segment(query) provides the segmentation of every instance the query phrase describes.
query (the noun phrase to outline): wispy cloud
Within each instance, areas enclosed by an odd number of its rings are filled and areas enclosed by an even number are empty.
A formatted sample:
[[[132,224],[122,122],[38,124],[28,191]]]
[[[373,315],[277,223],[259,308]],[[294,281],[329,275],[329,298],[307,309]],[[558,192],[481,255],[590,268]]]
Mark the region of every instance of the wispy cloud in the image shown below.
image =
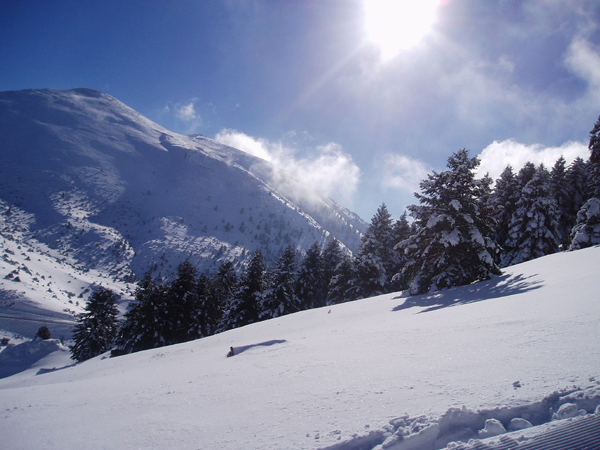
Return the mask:
[[[530,161],[537,165],[542,163],[550,170],[558,158],[562,155],[568,164],[578,157],[585,159],[589,156],[589,151],[586,144],[579,142],[568,142],[558,147],[546,147],[540,144],[526,145],[511,139],[499,142],[495,141],[484,149],[478,156],[482,160],[477,173],[481,175],[488,173],[493,179],[497,179],[507,165],[511,165],[516,172],[527,162]]]
[[[387,189],[392,188],[406,191],[411,193],[419,190],[419,183],[423,180],[427,178],[427,174],[431,172],[432,168],[422,161],[405,155],[397,154],[387,154],[384,158],[384,164],[381,168],[382,172],[381,184],[382,188]]]
[[[200,119],[200,118],[196,112],[194,106],[194,100],[188,104],[178,107],[176,111],[177,116],[182,120],[187,121],[196,121]]]
[[[352,204],[353,197],[360,182],[361,171],[348,153],[344,152],[341,146],[333,142],[311,148],[300,150],[281,141],[272,142],[266,139],[253,137],[239,131],[230,129],[223,129],[214,137],[217,141],[261,158],[291,173],[307,185],[347,206]],[[273,182],[279,185],[285,182],[285,176],[280,177],[276,170],[273,174]],[[303,152],[303,156],[298,155]]]
[[[196,133],[200,131],[205,124],[204,116],[210,109],[210,105],[199,104],[198,98],[193,98],[187,101],[176,103],[168,103],[163,109],[161,113],[161,119],[166,122],[168,126],[172,127],[180,132],[187,134]],[[203,113],[198,112],[198,106]]]
[[[593,99],[597,105],[600,100],[600,50],[594,47],[587,41],[580,38],[574,39],[569,48],[565,60],[565,64],[577,75],[587,83],[588,89],[588,93]]]

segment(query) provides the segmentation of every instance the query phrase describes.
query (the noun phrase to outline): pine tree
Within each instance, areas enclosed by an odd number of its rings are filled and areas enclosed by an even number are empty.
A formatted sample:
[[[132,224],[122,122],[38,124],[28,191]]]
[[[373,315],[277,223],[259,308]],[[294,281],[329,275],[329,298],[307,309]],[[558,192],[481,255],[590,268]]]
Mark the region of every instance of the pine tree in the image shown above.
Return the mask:
[[[492,215],[496,223],[495,241],[504,249],[508,234],[510,221],[520,194],[519,184],[511,166],[509,164],[504,170],[496,182],[494,191],[491,200]]]
[[[419,226],[417,233],[398,244],[398,248],[404,251],[407,261],[399,275],[410,282],[409,290],[411,294],[419,294],[490,278],[501,273],[492,256],[499,248],[492,238],[494,223],[488,206],[484,200],[489,196],[491,179],[475,180],[474,171],[480,162],[477,158],[470,158],[467,150],[463,149],[452,155],[448,160],[448,170],[440,173],[435,172],[420,184],[422,194],[414,193],[421,205],[409,205],[409,210]]]
[[[327,288],[324,282],[323,271],[323,262],[319,245],[316,241],[311,245],[302,259],[298,273],[296,288],[296,292],[300,300],[300,308],[303,310],[324,306],[327,293]]]
[[[73,337],[74,343],[70,348],[71,354],[71,358],[78,361],[83,361],[101,354],[110,350],[117,336],[119,328],[118,320],[117,297],[111,290],[100,286],[91,296],[85,308],[85,312],[78,317],[77,324],[74,329]]]
[[[393,233],[394,251],[393,255],[394,265],[392,271],[394,274],[392,278],[392,290],[405,290],[408,286],[407,280],[403,279],[401,275],[402,269],[406,263],[407,259],[403,251],[397,249],[397,244],[407,239],[417,231],[409,224],[407,211],[405,211],[399,219],[395,223],[393,227]]]
[[[45,340],[51,339],[51,332],[48,326],[41,326],[38,330],[35,336],[35,338],[39,337],[40,339]]]
[[[337,265],[334,274],[329,282],[326,303],[328,305],[337,304],[352,300],[353,300],[352,293],[354,269],[353,268],[352,259],[347,254],[342,254],[341,259]]]
[[[231,301],[220,325],[219,330],[226,330],[240,327],[260,321],[259,320],[260,311],[263,301],[263,296],[266,285],[266,268],[262,252],[257,249],[253,254],[248,264],[241,277],[236,293]]]
[[[570,231],[574,224],[574,217],[569,214],[570,199],[566,176],[566,161],[562,155],[554,165],[550,174],[550,195],[555,199],[557,208],[556,212],[559,226],[558,227],[560,235],[559,240],[560,247],[566,248],[569,240]]]
[[[177,274],[175,278],[170,284],[167,291],[165,314],[166,325],[165,334],[165,338],[167,345],[184,342],[201,337],[201,324],[197,319],[199,309],[200,305],[197,293],[197,271],[190,261],[186,260],[179,265]]]
[[[588,184],[586,192],[587,192],[587,198],[600,198],[600,163],[595,163],[588,161],[589,168],[588,169]]]
[[[526,186],[528,182],[532,180],[537,170],[535,166],[532,162],[528,161],[519,171],[517,175],[517,182],[521,190]]]
[[[577,214],[587,199],[588,181],[588,166],[582,158],[578,157],[570,164],[566,171],[565,178],[567,183],[568,195],[570,201],[567,213],[572,219],[572,223],[573,225]]]
[[[549,173],[544,167],[540,166],[532,179],[523,189],[515,211],[511,220],[507,245],[509,249],[502,257],[502,267],[516,264],[556,252],[559,247],[559,225],[557,219],[556,200],[551,196]]]
[[[569,250],[576,250],[600,244],[600,199],[593,197],[585,203],[578,213],[576,223],[571,232],[572,242]]]
[[[129,353],[159,347],[166,345],[165,337],[167,325],[165,318],[165,313],[167,293],[166,287],[158,284],[152,279],[150,272],[147,272],[137,285],[135,293],[136,301],[125,315],[125,321],[121,327],[117,341],[118,353]]]
[[[343,253],[339,240],[335,239],[330,240],[323,250],[321,254],[323,270],[323,284],[325,291],[325,304],[327,304],[327,295],[330,283],[337,272],[338,266],[341,262],[343,257]]]
[[[199,337],[206,337],[215,333],[218,325],[222,317],[223,312],[223,308],[218,299],[213,293],[213,287],[211,278],[205,274],[201,274],[198,278],[196,285],[196,293],[199,305],[194,313],[193,322],[199,324]]]
[[[600,198],[600,116],[590,132],[589,148],[590,152],[589,163],[590,167],[589,169],[588,192],[588,198]]]
[[[590,132],[590,138],[588,147],[590,151],[590,157],[589,159],[591,163],[596,164],[600,164],[600,117],[599,116],[593,128]]]
[[[293,246],[286,247],[276,263],[269,277],[268,283],[268,287],[265,293],[264,300],[260,317],[261,320],[273,318],[299,311],[300,307],[300,302],[295,292],[296,262],[296,255]]]
[[[211,276],[211,288],[212,294],[215,298],[218,305],[223,309],[231,302],[237,289],[238,282],[238,278],[236,274],[234,265],[232,261],[225,261],[219,268],[216,273]]]
[[[362,239],[361,246],[356,256],[354,280],[356,298],[365,298],[386,293],[390,291],[392,283],[392,278],[395,274],[395,265],[394,248],[395,244],[392,218],[385,204],[382,204],[372,219],[369,227]]]

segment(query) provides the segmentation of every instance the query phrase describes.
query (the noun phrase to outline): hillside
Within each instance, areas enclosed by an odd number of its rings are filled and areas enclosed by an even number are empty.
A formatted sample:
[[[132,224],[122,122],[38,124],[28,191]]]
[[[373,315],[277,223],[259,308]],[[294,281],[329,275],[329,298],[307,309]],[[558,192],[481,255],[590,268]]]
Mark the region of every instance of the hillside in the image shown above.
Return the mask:
[[[285,246],[292,245],[300,254],[316,241],[323,244],[335,237],[351,252],[357,249],[366,224],[359,217],[308,187],[281,169],[265,161],[201,136],[182,136],[164,129],[109,95],[85,88],[70,91],[32,90],[0,93],[0,315],[11,315],[7,305],[27,303],[35,315],[37,306],[55,311],[58,316],[80,311],[78,303],[90,283],[109,285],[126,298],[131,296],[131,282],[150,269],[157,278],[172,276],[179,263],[187,258],[202,271],[214,271],[223,261],[234,260],[239,267],[253,250],[262,249],[267,262],[273,262]]]
[[[112,358],[105,354],[74,366],[60,350],[32,363],[31,369],[0,380],[0,429],[5,447],[17,450],[33,448],[90,449],[108,448],[315,449],[405,449],[462,448],[452,441],[488,438],[485,449],[515,448],[550,428],[580,435],[583,425],[590,425],[597,435],[597,419],[593,414],[600,401],[600,310],[598,266],[600,247],[593,248],[551,255],[507,268],[502,276],[483,282],[416,297],[404,297],[398,293],[306,311],[236,329],[193,342]],[[501,445],[493,446],[493,436],[509,426],[517,431],[502,436]],[[225,357],[231,345],[236,349],[235,357]],[[485,448],[473,441],[467,448]],[[528,423],[539,427],[517,430]]]

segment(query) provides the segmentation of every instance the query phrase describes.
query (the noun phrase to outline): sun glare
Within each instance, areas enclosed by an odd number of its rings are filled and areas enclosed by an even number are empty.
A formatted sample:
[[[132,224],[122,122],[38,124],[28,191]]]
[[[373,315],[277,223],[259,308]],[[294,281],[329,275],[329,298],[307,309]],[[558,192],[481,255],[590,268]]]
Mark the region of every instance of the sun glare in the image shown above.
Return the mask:
[[[437,7],[441,0],[365,0],[364,6],[365,10],[366,30],[369,40],[380,48],[382,59],[387,60],[392,58],[402,51],[416,45],[430,30],[434,21]]]

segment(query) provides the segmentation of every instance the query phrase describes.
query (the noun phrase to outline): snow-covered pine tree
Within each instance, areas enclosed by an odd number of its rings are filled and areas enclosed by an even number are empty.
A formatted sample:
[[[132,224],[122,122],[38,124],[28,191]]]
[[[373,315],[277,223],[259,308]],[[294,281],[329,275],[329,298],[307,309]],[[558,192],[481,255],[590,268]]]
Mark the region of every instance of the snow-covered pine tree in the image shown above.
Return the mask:
[[[338,266],[342,260],[343,251],[338,240],[334,238],[335,239],[330,240],[321,253],[323,269],[324,286],[328,289],[331,279],[335,276]]]
[[[589,166],[588,171],[588,184],[586,192],[588,198],[600,198],[600,163],[592,163],[590,160],[588,163]]]
[[[594,164],[600,164],[600,116],[599,116],[593,128],[590,132],[590,138],[588,147],[590,151],[590,156],[589,160]]]
[[[567,212],[570,217],[575,218],[577,214],[587,199],[588,181],[588,172],[589,168],[585,161],[582,158],[578,157],[568,166],[565,176],[568,189],[568,197],[570,201],[569,207]]]
[[[494,223],[489,209],[484,200],[489,196],[491,180],[488,176],[482,180],[475,179],[474,171],[481,162],[476,158],[469,158],[468,150],[464,149],[452,155],[448,160],[448,170],[440,173],[435,172],[420,184],[422,194],[414,193],[421,205],[409,205],[409,210],[419,226],[416,234],[399,243],[397,248],[404,251],[407,260],[400,275],[410,282],[409,291],[414,295],[465,284],[486,279],[501,273],[492,256],[498,249],[496,242],[492,239]]]
[[[406,262],[406,257],[403,251],[395,248],[397,244],[407,239],[416,232],[416,229],[412,227],[408,220],[408,213],[405,211],[398,220],[394,223],[393,232],[394,251],[392,256],[394,261],[394,266],[392,270],[393,275],[392,280],[392,290],[403,290],[407,288],[408,284],[406,280],[401,277],[401,272]]]
[[[248,325],[259,321],[260,309],[263,302],[263,296],[266,286],[266,268],[262,252],[257,249],[253,254],[249,262],[241,276],[236,292],[225,313],[221,323],[218,327],[219,331],[223,331]]]
[[[521,195],[510,223],[509,236],[506,243],[508,250],[503,254],[501,266],[506,267],[556,252],[559,247],[559,226],[557,218],[556,200],[551,196],[550,183],[550,175],[543,165],[540,165],[533,177],[522,190]]]
[[[196,282],[196,294],[199,307],[194,310],[193,323],[199,324],[199,330],[198,328],[199,337],[205,337],[214,334],[217,325],[220,320],[222,314],[219,309],[216,300],[212,294],[212,285],[210,277],[207,274],[203,273],[198,278]]]
[[[600,244],[600,199],[593,197],[585,203],[578,213],[576,224],[572,229],[570,250],[576,250]]]
[[[335,272],[329,282],[326,303],[328,305],[337,304],[355,299],[352,296],[353,289],[352,288],[354,270],[353,269],[353,263],[351,257],[346,254],[342,254],[341,259],[336,267]]]
[[[365,298],[386,293],[390,291],[395,268],[394,247],[396,243],[394,237],[393,222],[385,204],[381,204],[373,218],[370,225],[363,237],[361,245],[354,262],[354,276],[355,298]]]
[[[259,318],[262,320],[273,318],[299,311],[300,307],[300,302],[295,292],[296,262],[296,254],[293,247],[289,246],[284,249],[271,272],[268,281],[268,286],[265,292],[264,299]]]
[[[495,188],[491,198],[492,215],[496,223],[495,241],[503,248],[504,248],[508,235],[510,221],[520,194],[519,184],[511,166],[509,164],[504,170],[496,181]],[[499,258],[499,254],[495,255]],[[499,262],[498,258],[496,261]]]
[[[125,315],[125,321],[121,327],[117,341],[118,353],[130,353],[166,345],[165,334],[166,330],[165,311],[167,292],[165,286],[156,283],[148,271],[138,283],[135,293],[136,301]]]
[[[536,172],[536,166],[532,162],[528,161],[519,171],[517,175],[517,181],[520,189],[523,189],[526,185],[532,179]]]
[[[314,308],[324,306],[327,293],[327,288],[324,282],[323,271],[323,262],[319,245],[316,241],[309,248],[302,259],[298,273],[296,285],[296,293],[300,301],[300,308],[301,310]]]
[[[556,162],[550,173],[550,195],[556,200],[557,212],[557,218],[559,225],[560,238],[559,243],[562,248],[566,248],[570,238],[570,231],[574,225],[575,217],[569,214],[569,208],[570,202],[569,191],[566,178],[566,161],[562,155]]]
[[[167,302],[165,310],[167,323],[165,333],[165,337],[167,345],[184,342],[201,337],[201,324],[196,320],[200,306],[197,293],[197,269],[189,260],[185,260],[178,267],[177,275],[170,284],[167,291]]]
[[[600,116],[590,132],[589,148],[590,152],[589,162],[590,166],[589,170],[588,189],[588,197],[600,198]]]
[[[71,358],[78,361],[83,361],[99,355],[111,349],[116,339],[119,330],[117,300],[116,295],[110,290],[103,287],[98,287],[91,296],[85,308],[85,312],[79,315],[74,331],[73,336],[74,344],[70,346]]]
[[[235,271],[235,267],[233,261],[227,261],[222,263],[218,270],[211,277],[211,282],[212,296],[215,297],[217,304],[220,305],[221,310],[224,311],[233,298],[237,290],[238,278]]]

